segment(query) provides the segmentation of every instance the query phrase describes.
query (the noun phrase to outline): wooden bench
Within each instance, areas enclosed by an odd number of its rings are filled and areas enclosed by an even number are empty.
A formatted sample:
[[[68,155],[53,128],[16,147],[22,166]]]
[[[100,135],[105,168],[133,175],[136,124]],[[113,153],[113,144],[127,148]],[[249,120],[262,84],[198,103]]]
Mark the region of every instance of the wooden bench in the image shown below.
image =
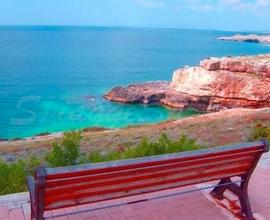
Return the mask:
[[[35,177],[28,177],[28,185],[31,201],[31,219],[43,220],[45,211],[91,203],[152,192],[216,180],[220,180],[211,193],[216,199],[223,199],[223,192],[228,189],[234,193],[239,197],[243,216],[247,219],[253,219],[251,208],[249,202],[247,189],[249,180],[256,165],[263,153],[269,150],[267,142],[262,141],[229,146],[220,147],[189,152],[170,154],[118,161],[102,163],[56,168],[50,168],[40,167],[36,170]],[[238,182],[230,180],[233,177],[240,177]]]

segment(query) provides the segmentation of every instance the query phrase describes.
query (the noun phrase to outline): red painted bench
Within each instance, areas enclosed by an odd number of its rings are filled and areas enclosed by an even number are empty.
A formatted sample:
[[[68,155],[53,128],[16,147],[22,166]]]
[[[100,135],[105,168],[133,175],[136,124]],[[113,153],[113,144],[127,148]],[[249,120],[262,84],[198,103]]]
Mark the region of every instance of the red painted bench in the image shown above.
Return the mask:
[[[85,204],[152,192],[215,180],[220,180],[211,193],[216,199],[223,199],[223,192],[228,189],[239,196],[243,216],[247,219],[253,219],[251,208],[249,203],[247,190],[250,177],[258,162],[263,153],[269,150],[268,144],[263,141],[220,147],[189,152],[170,154],[118,161],[67,167],[55,168],[51,168],[39,167],[36,171],[35,177],[28,177],[28,185],[31,201],[31,219],[43,220],[45,211]],[[240,177],[238,182],[232,181],[230,177]]]

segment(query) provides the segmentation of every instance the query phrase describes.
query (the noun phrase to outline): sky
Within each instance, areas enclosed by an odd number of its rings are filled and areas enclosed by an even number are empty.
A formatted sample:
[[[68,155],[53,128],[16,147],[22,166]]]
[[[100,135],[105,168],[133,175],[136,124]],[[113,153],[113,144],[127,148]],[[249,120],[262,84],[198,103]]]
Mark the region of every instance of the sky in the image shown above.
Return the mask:
[[[201,29],[244,31],[270,31],[270,0],[0,0],[0,25],[41,25],[102,26],[117,26],[140,27],[155,27]]]

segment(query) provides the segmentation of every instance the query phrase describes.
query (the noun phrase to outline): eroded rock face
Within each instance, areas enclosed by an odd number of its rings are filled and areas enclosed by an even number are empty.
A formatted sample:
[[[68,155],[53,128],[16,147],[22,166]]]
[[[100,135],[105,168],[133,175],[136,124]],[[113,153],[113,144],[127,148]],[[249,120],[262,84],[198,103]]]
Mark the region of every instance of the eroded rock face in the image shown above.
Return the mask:
[[[253,73],[259,76],[268,77],[270,77],[270,55],[260,55],[258,56],[234,57],[215,58],[211,58],[203,60],[200,62],[200,66],[207,70],[214,71],[221,70],[225,70],[233,72]]]
[[[196,67],[194,68],[190,68],[177,70],[174,74],[171,86],[172,90],[187,94],[192,97],[209,97],[209,102],[206,111],[216,111],[223,109],[240,107],[251,108],[258,108],[270,106],[270,79],[268,78],[254,77],[254,75],[243,73],[238,73],[220,70],[218,71],[210,71],[200,67]]]
[[[200,67],[190,67],[177,70],[174,72],[172,82],[152,82],[133,85],[126,87],[116,87],[104,96],[109,100],[127,103],[159,104],[179,109],[194,108],[200,111],[205,111],[209,112],[232,108],[255,108],[270,107],[270,55],[260,55],[262,56],[216,58],[212,58],[201,61]]]

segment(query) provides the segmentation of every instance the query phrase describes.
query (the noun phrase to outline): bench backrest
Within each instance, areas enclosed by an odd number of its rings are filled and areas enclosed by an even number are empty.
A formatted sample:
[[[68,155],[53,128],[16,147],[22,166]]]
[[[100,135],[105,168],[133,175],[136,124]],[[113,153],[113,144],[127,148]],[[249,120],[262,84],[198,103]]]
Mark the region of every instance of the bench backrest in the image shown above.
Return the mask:
[[[59,168],[49,168],[41,167],[36,170],[36,189],[37,195],[42,201],[45,210],[67,207],[82,204],[107,200],[122,197],[157,191],[166,189],[215,180],[228,177],[251,175],[259,159],[264,152],[268,151],[268,147],[266,143],[260,142],[247,143],[239,145],[188,152],[148,157],[136,159],[111,162]]]

